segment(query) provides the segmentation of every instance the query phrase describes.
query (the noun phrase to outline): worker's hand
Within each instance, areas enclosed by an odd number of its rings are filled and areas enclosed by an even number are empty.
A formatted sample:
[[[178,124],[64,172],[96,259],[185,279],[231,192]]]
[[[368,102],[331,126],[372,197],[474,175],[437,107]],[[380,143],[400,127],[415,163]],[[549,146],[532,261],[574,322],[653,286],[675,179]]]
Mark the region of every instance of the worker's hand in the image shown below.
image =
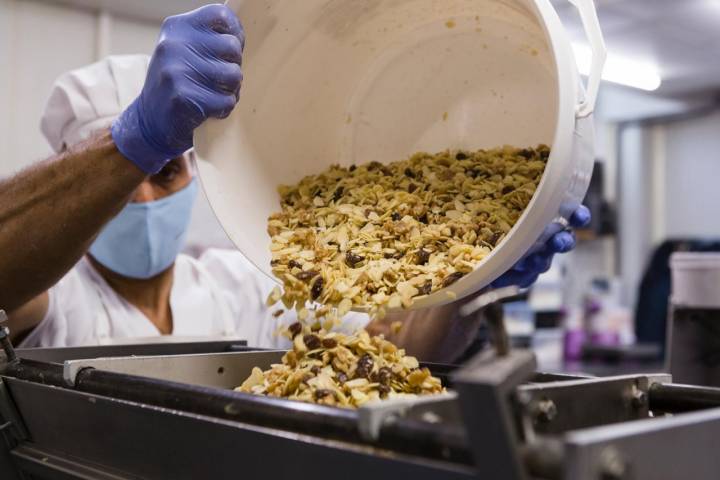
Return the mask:
[[[113,139],[122,154],[149,175],[156,173],[171,159],[177,157],[193,146],[193,131],[208,118],[224,118],[230,114],[238,100],[242,80],[241,65],[244,42],[244,31],[236,15],[226,6],[217,4],[203,7],[189,13],[167,18],[163,23],[158,44],[152,57],[144,87],[139,97],[114,123],[111,130]]]
[[[571,251],[576,245],[575,237],[571,231],[564,229],[551,236],[544,246],[538,251],[534,252],[523,259],[491,285],[495,288],[499,288],[514,285],[526,288],[533,284],[541,274],[547,272],[552,264],[553,256],[558,253],[565,253]],[[571,228],[580,228],[588,225],[591,218],[590,211],[584,206],[580,206],[571,217],[569,223]],[[547,227],[557,229],[556,225]]]

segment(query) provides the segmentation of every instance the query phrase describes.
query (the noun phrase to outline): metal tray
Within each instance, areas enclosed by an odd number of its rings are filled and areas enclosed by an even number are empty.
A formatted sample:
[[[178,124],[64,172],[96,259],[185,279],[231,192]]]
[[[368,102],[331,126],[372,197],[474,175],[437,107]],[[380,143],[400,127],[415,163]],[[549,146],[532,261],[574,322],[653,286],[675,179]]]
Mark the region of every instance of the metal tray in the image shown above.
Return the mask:
[[[269,369],[272,364],[280,363],[285,350],[176,355],[112,357],[91,359],[69,360],[63,363],[63,377],[68,386],[74,386],[79,373],[84,370],[90,368],[102,371],[148,378],[197,386],[232,390],[241,384],[251,373],[253,368]],[[364,405],[357,410],[357,429],[361,436],[367,440],[374,440],[378,438],[382,426],[393,422],[402,417],[433,423],[460,425],[460,416],[456,393],[452,391],[443,394],[411,398],[385,400]],[[439,367],[438,375],[447,376],[447,367]],[[238,392],[233,392],[239,395],[248,395]],[[427,365],[433,370],[432,365]]]

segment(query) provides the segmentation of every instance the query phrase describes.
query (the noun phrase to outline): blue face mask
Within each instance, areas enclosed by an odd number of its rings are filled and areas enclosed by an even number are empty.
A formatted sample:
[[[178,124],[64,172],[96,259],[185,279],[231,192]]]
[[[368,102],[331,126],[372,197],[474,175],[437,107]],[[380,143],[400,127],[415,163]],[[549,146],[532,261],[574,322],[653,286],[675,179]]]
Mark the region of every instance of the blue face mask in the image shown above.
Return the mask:
[[[180,191],[159,200],[145,203],[128,203],[122,211],[107,224],[91,246],[89,251],[93,258],[107,268],[125,277],[140,279],[150,278],[166,270],[172,265],[183,246],[198,188],[197,179],[192,179],[191,183]]]

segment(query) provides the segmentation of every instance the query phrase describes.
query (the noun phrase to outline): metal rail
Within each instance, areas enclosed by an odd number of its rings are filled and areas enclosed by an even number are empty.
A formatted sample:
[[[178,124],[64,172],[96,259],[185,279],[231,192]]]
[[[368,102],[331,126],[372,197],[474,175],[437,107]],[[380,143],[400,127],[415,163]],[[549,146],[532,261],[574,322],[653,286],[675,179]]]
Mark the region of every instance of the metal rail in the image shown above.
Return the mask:
[[[651,410],[668,413],[679,413],[696,411],[720,407],[720,388],[716,388],[673,384],[654,384],[649,391],[649,402]]]

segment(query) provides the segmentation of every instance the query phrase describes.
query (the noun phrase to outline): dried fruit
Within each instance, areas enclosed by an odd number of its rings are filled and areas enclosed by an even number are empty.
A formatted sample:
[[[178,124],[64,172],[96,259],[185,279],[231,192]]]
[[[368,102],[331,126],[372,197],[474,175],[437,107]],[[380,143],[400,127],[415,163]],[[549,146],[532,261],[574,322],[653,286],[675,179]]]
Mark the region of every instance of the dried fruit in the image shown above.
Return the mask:
[[[365,260],[365,257],[355,254],[349,251],[346,255],[346,264],[352,268],[354,268],[360,263]]]
[[[431,292],[432,288],[432,281],[428,280],[420,286],[418,288],[419,295],[427,295]]]
[[[269,217],[268,232],[271,237],[272,271],[283,284],[282,292],[273,292],[267,302],[271,305],[281,300],[287,308],[295,308],[306,319],[308,301],[319,301],[325,306],[316,312],[316,317],[341,316],[351,309],[365,309],[372,315],[380,315],[389,308],[411,307],[414,297],[431,294],[448,286],[470,272],[496,248],[518,220],[532,198],[544,172],[550,149],[544,145],[523,149],[507,147],[475,151],[447,151],[434,154],[418,153],[406,160],[384,165],[378,162],[344,168],[337,166],[304,178],[294,186],[280,186],[281,210]]]
[[[442,283],[443,287],[444,288],[445,288],[451,285],[457,281],[465,275],[461,272],[454,272],[445,278]]]
[[[235,390],[244,392],[265,395],[347,408],[357,407],[370,401],[408,396],[437,394],[445,391],[439,379],[431,376],[428,370],[420,368],[418,361],[380,336],[372,337],[363,329],[350,336],[335,332],[328,333],[324,328],[313,334],[309,326],[296,323],[291,326],[295,340],[293,349],[284,355],[281,364],[276,364],[264,372],[255,367],[249,378]],[[313,357],[308,355],[308,349],[317,352]]]
[[[311,289],[311,299],[313,300],[317,300],[320,296],[323,290],[324,285],[324,281],[322,277],[318,277],[318,278],[314,283]]]
[[[301,323],[297,322],[292,324],[291,324],[288,329],[290,333],[291,338],[293,338],[297,335],[302,332],[303,327],[302,327]]]
[[[417,253],[417,264],[420,265],[426,265],[428,262],[430,258],[431,253],[425,249],[421,248]]]
[[[312,334],[308,334],[303,337],[303,340],[305,344],[309,350],[313,350],[317,349],[321,347],[322,343],[320,339],[317,335]]]

